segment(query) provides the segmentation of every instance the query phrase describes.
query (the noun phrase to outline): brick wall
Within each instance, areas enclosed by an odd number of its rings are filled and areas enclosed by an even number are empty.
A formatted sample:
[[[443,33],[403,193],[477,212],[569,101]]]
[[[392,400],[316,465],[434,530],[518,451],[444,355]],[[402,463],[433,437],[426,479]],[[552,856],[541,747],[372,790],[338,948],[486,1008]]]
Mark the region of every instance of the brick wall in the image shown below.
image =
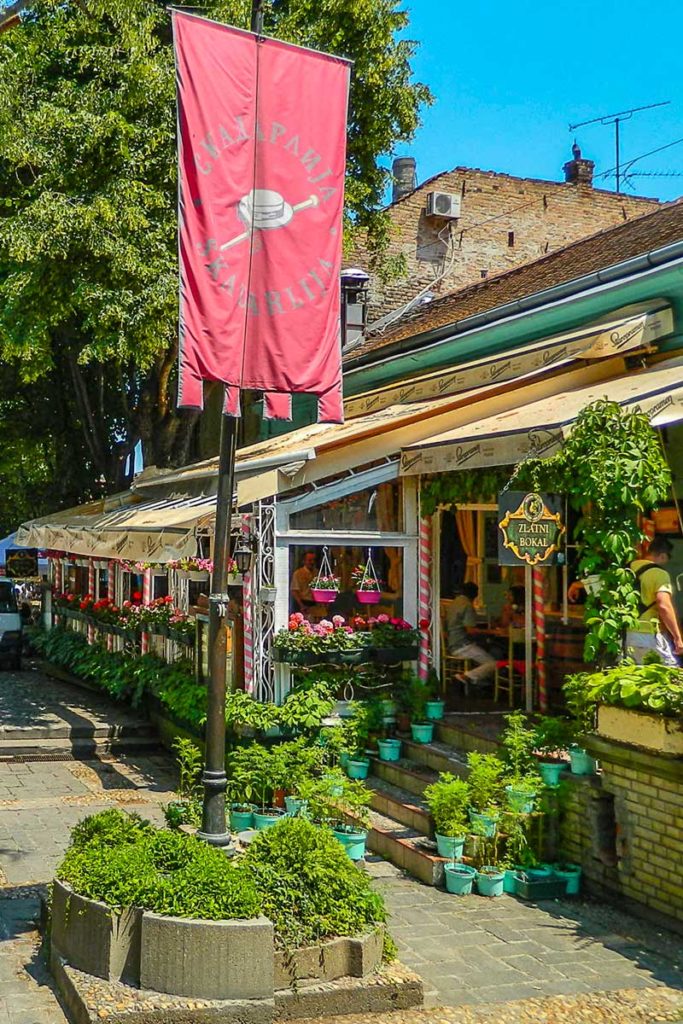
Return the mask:
[[[619,195],[589,186],[518,178],[496,173],[458,167],[426,183],[391,207],[393,234],[389,249],[389,256],[404,256],[408,273],[383,287],[376,281],[371,282],[371,319],[403,305],[425,287],[440,295],[538,258],[571,242],[655,209],[659,204],[654,200]],[[433,190],[462,195],[461,217],[454,222],[425,216],[426,197]],[[348,263],[367,267],[367,258],[360,247],[349,259]]]
[[[591,743],[592,752],[600,759],[602,775],[589,778],[571,777],[561,828],[563,856],[582,865],[587,889],[599,894],[624,897],[674,921],[680,931],[683,926],[683,760],[647,752],[621,744],[598,739]]]

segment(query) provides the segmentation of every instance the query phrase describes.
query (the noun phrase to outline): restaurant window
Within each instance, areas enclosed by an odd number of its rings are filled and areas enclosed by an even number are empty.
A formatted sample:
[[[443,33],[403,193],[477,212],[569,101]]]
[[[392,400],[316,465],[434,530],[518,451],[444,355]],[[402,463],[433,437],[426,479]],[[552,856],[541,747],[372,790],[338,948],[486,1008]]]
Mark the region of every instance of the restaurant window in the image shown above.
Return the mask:
[[[169,593],[169,583],[167,574],[156,574],[152,576],[152,599],[156,599],[166,597]]]
[[[311,597],[310,588],[322,563],[324,548],[314,545],[292,545],[289,550],[290,612],[301,611],[309,621],[318,621],[340,615],[347,619],[354,615],[368,616],[382,613],[402,618],[404,614],[403,571],[403,548],[378,546],[371,548],[346,544],[331,545],[326,548],[332,573],[340,579],[340,591],[331,604],[319,604]],[[358,600],[352,577],[353,570],[358,566],[365,566],[368,557],[370,551],[373,567],[379,581],[379,602],[371,604],[365,604]],[[291,591],[295,591],[300,596],[298,601]]]
[[[109,597],[109,573],[107,569],[97,569],[97,595],[99,600]]]
[[[290,517],[290,529],[299,531],[308,530],[330,530],[338,532],[403,532],[403,516],[400,481],[390,481],[324,503],[311,508],[292,513]]]

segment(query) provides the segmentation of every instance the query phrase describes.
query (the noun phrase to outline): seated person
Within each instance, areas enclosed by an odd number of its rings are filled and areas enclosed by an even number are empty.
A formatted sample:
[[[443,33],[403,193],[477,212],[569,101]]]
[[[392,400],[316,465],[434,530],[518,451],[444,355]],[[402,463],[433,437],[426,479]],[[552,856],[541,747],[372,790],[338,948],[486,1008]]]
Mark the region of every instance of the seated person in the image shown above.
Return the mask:
[[[500,625],[504,628],[524,628],[525,624],[525,590],[524,586],[518,585],[514,585],[509,588],[506,594],[505,602],[501,612]]]
[[[476,663],[476,667],[457,677],[464,683],[480,683],[494,675],[496,662],[491,654],[469,638],[468,631],[476,625],[476,615],[473,605],[479,591],[476,583],[464,583],[460,588],[446,615],[447,635],[449,653],[456,656]]]

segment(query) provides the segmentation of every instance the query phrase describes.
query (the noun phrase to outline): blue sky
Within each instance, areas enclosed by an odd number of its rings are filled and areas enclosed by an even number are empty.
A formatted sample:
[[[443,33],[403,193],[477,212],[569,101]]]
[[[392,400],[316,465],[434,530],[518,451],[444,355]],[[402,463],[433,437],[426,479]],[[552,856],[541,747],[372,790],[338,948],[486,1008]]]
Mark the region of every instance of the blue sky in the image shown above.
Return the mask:
[[[562,165],[571,155],[569,124],[654,102],[672,100],[669,106],[636,114],[621,126],[623,162],[683,136],[683,82],[681,50],[683,7],[679,0],[654,0],[648,5],[627,0],[574,0],[570,3],[513,0],[406,0],[412,24],[407,35],[421,44],[414,62],[415,77],[429,85],[437,100],[426,112],[414,142],[400,147],[395,155],[415,155],[419,181],[460,164],[524,176],[562,180]],[[637,177],[623,191],[669,199],[683,195],[683,143],[634,164],[633,172],[678,171],[682,177]],[[575,132],[584,155],[596,161],[596,174],[614,167],[614,128],[594,125]],[[614,177],[599,186],[614,188]]]

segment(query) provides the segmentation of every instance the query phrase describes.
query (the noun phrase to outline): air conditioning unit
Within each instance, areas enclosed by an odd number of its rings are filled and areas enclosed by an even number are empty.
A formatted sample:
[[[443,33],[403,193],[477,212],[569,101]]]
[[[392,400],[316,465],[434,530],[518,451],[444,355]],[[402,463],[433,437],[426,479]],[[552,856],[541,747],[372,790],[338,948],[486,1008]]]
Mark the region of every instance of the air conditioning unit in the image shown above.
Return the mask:
[[[441,217],[439,218],[454,219],[460,217],[461,207],[461,196],[458,194],[454,194],[439,192],[432,192],[427,195],[427,201],[426,212],[428,216]]]

